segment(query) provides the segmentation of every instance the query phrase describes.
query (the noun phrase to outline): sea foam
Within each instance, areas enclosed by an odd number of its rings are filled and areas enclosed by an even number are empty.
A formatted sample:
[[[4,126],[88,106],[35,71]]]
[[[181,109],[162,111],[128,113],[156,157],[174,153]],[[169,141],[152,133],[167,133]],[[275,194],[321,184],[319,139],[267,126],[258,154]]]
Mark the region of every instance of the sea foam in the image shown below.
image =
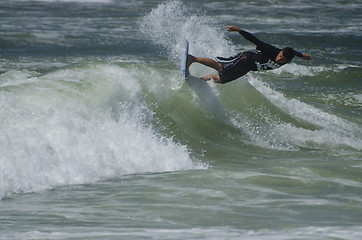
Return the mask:
[[[149,172],[161,172],[193,169],[201,166],[193,161],[190,156],[187,147],[176,143],[158,133],[152,126],[153,113],[147,106],[143,98],[142,89],[136,75],[124,68],[113,65],[100,64],[96,65],[90,64],[70,67],[40,76],[34,77],[15,71],[0,76],[0,81],[7,84],[1,88],[0,95],[1,99],[0,148],[0,197],[4,198],[14,193],[39,191],[66,184],[78,184],[94,182],[104,179],[130,174]],[[9,79],[12,75],[16,81],[10,86]]]
[[[190,42],[190,53],[197,56],[209,57],[213,58],[220,55],[229,55],[234,53],[234,49],[229,41],[225,37],[224,31],[220,31],[221,27],[209,17],[199,12],[195,12],[193,8],[185,6],[181,1],[169,1],[159,5],[155,8],[142,19],[141,26],[141,31],[148,36],[152,43],[159,46],[168,51],[170,57],[177,65],[184,52],[185,38]]]

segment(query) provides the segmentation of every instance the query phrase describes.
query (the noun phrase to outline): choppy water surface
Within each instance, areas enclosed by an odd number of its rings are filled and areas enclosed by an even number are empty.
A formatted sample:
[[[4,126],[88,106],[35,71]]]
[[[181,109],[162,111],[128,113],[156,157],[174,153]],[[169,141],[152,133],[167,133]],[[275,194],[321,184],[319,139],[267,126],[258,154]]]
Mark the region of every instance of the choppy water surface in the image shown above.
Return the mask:
[[[198,1],[45,0],[41,1],[4,0],[0,4],[0,205],[0,239],[359,239],[362,234],[362,160],[362,94],[361,73],[362,5],[357,1]],[[312,62],[296,59],[292,63],[274,71],[251,73],[224,86],[201,82],[196,79],[214,71],[195,63],[190,70],[195,79],[187,83],[181,77],[179,71],[185,38],[190,41],[190,53],[206,57],[229,56],[240,51],[254,49],[253,45],[236,33],[227,33],[224,27],[231,24],[240,26],[263,40],[279,47],[291,46],[314,57]]]

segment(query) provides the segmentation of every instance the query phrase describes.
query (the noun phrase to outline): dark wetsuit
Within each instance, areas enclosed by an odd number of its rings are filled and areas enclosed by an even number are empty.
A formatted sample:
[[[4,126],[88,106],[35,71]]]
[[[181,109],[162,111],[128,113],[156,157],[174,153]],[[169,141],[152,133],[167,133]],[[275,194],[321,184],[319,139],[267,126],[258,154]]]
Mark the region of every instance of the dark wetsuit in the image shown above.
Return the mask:
[[[250,71],[269,70],[278,68],[285,64],[276,63],[275,60],[281,49],[275,47],[271,45],[261,41],[253,35],[248,32],[241,30],[240,34],[245,38],[256,45],[256,51],[248,51],[242,52],[236,55],[229,58],[217,57],[215,60],[222,64],[223,70],[219,73],[220,79],[222,83],[226,83],[234,80],[244,75]],[[302,58],[302,54],[296,51],[295,50],[295,55]]]

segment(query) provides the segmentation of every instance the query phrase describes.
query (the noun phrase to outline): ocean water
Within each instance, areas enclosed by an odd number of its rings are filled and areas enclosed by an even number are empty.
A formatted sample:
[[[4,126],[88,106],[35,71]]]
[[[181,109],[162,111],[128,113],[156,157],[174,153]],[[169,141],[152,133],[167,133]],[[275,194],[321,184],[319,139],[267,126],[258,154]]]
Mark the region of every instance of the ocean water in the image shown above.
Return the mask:
[[[362,3],[354,0],[290,0],[286,1],[262,0],[247,1],[223,0],[178,1],[147,0],[0,0],[0,239],[261,239],[339,239],[360,240],[362,234]],[[228,33],[224,27],[233,24],[254,34],[260,39],[279,47],[290,46],[313,57],[312,61],[295,58],[292,63],[272,71],[251,73],[226,85],[202,82],[196,78],[216,72],[199,64],[192,64],[190,71],[195,78],[186,83],[179,72],[185,39],[189,40],[191,54],[207,57],[227,56],[256,47],[236,33]]]

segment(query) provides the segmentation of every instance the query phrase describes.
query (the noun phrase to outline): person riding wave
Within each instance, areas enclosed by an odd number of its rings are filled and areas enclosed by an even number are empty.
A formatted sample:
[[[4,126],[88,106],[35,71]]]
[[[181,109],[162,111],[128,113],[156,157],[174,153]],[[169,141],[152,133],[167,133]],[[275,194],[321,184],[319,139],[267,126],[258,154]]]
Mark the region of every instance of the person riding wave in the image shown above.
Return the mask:
[[[256,51],[247,51],[241,52],[234,56],[228,58],[218,57],[214,60],[209,58],[195,57],[189,54],[187,63],[188,67],[193,63],[197,62],[204,65],[212,68],[218,71],[219,75],[210,75],[200,78],[206,81],[213,79],[215,83],[221,83],[223,84],[234,80],[246,74],[250,71],[272,70],[280,67],[289,62],[296,56],[300,57],[306,60],[311,60],[310,54],[303,54],[290,47],[288,47],[281,49],[273,46],[258,39],[252,34],[233,25],[225,27],[230,32],[239,32],[243,37],[256,45]]]

